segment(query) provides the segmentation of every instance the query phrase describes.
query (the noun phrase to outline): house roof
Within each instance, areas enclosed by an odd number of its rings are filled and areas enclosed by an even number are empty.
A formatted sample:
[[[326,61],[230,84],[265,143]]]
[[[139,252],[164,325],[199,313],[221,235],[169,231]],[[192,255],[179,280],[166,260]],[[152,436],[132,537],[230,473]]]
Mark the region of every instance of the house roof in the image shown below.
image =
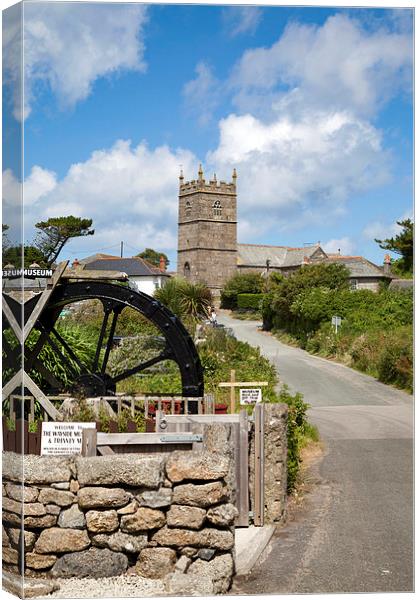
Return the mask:
[[[99,259],[108,258],[119,258],[112,255],[110,255],[101,253],[97,253],[95,254],[79,260],[80,264],[88,264],[95,261]]]
[[[163,272],[152,264],[139,257],[129,257],[125,258],[109,256],[104,255],[107,257],[93,258],[86,263],[86,258],[83,262],[88,270],[111,270],[124,272],[130,277],[135,277],[158,276],[169,276],[167,272]]]
[[[394,278],[391,282],[389,286],[389,289],[393,290],[398,289],[412,289],[414,284],[413,280],[411,279],[400,279]]]
[[[383,269],[365,258],[361,256],[349,256],[334,254],[329,254],[327,259],[324,262],[328,264],[343,264],[350,272],[350,276],[355,278],[358,277],[375,277],[392,278],[384,273]]]
[[[266,261],[269,260],[271,267],[297,267],[303,264],[305,257],[310,258],[319,250],[326,256],[319,245],[306,246],[301,248],[295,248],[284,246],[276,246],[253,244],[238,244],[238,266],[243,265],[264,268],[266,267]]]

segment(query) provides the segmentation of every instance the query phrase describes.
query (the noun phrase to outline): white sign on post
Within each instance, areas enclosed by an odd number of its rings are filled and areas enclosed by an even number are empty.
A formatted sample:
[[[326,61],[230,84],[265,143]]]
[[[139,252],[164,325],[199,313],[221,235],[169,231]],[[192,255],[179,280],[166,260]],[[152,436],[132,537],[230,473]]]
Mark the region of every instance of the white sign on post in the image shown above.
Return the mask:
[[[41,455],[57,456],[62,455],[66,455],[81,454],[82,448],[82,430],[85,428],[96,429],[96,423],[82,423],[60,422],[42,422],[41,449]]]
[[[337,316],[333,316],[331,321],[333,326],[335,327],[335,333],[337,333],[339,325],[340,327],[341,325],[341,321],[342,321],[341,317]]]
[[[240,389],[240,405],[248,405],[258,403],[262,401],[262,395],[261,388],[250,388],[246,389]]]

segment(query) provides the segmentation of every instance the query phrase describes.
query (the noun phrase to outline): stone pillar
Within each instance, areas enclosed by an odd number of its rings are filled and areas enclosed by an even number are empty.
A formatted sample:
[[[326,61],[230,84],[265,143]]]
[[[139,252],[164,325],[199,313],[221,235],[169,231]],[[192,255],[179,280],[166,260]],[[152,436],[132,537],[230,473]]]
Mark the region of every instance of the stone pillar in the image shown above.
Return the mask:
[[[287,492],[287,421],[288,409],[286,404],[267,404],[264,407],[264,524],[276,523],[283,519],[286,506]],[[254,428],[252,428],[251,437],[249,462],[250,468],[250,486],[251,510],[254,511],[254,497],[255,493],[254,482],[255,438]]]

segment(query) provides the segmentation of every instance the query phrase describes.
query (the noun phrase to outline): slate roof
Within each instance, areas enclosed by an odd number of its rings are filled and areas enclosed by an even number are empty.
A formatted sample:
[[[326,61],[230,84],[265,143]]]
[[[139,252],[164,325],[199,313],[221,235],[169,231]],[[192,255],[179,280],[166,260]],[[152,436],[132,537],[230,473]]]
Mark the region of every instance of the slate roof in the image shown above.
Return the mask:
[[[391,278],[391,276],[386,275],[383,269],[361,256],[347,256],[343,255],[329,254],[327,259],[322,262],[328,264],[334,264],[332,263],[342,264],[349,269],[351,278],[366,277],[376,277]]]
[[[398,289],[412,289],[414,285],[414,283],[412,279],[400,279],[394,278],[391,282],[389,286],[389,289],[393,290]]]
[[[95,261],[99,259],[108,258],[119,258],[112,255],[105,254],[101,253],[97,253],[95,254],[79,260],[81,261],[78,261],[83,264],[88,264]]]
[[[267,259],[270,259],[270,266],[279,268],[284,267],[297,267],[302,265],[305,257],[311,258],[320,248],[318,245],[308,246],[300,248],[295,248],[284,246],[277,246],[253,244],[237,244],[238,254],[238,265],[240,265],[265,268]]]
[[[125,258],[109,256],[107,257],[90,260],[86,263],[86,259],[82,261],[85,265],[85,268],[91,270],[111,270],[125,272],[129,277],[140,276],[154,276],[158,275],[163,276],[169,276],[167,272],[163,272],[158,268],[144,260],[138,257],[129,257]]]

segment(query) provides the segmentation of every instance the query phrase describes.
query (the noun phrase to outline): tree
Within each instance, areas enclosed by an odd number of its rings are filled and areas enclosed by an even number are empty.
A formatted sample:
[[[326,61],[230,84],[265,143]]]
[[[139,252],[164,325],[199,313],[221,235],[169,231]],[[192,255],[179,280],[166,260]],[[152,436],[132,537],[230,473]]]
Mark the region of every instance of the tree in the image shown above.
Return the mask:
[[[221,304],[222,308],[234,309],[237,308],[237,298],[238,294],[260,294],[263,290],[265,281],[259,272],[251,272],[249,273],[238,273],[232,276],[225,284],[221,294]]]
[[[167,268],[170,262],[166,254],[162,252],[158,252],[151,248],[147,248],[142,252],[136,255],[141,258],[158,267],[160,266],[160,260],[163,256],[165,263],[165,268]]]
[[[44,268],[48,266],[48,264],[43,254],[39,249],[32,245],[25,245],[23,249],[23,267],[28,268],[31,264],[35,263]],[[10,264],[17,268],[21,268],[22,258],[22,244],[17,246],[11,246],[6,248],[3,252],[3,266]]]
[[[85,219],[72,216],[54,217],[36,224],[35,226],[39,231],[34,241],[34,245],[43,255],[46,263],[49,267],[54,263],[66,243],[72,238],[85,236],[94,234],[94,230],[90,229],[92,223],[92,219]]]
[[[375,242],[379,244],[381,248],[399,254],[402,258],[394,262],[397,272],[400,271],[404,273],[413,273],[413,237],[414,223],[409,218],[401,221],[397,221],[397,225],[401,227],[402,231],[394,237],[382,240],[375,239]]]
[[[298,333],[302,331],[301,319],[291,307],[303,292],[317,288],[323,288],[327,290],[344,290],[349,288],[349,272],[347,268],[338,264],[321,264],[307,264],[272,287],[267,299],[263,304],[263,318],[267,327],[273,326],[279,329],[283,329],[291,333]]]

